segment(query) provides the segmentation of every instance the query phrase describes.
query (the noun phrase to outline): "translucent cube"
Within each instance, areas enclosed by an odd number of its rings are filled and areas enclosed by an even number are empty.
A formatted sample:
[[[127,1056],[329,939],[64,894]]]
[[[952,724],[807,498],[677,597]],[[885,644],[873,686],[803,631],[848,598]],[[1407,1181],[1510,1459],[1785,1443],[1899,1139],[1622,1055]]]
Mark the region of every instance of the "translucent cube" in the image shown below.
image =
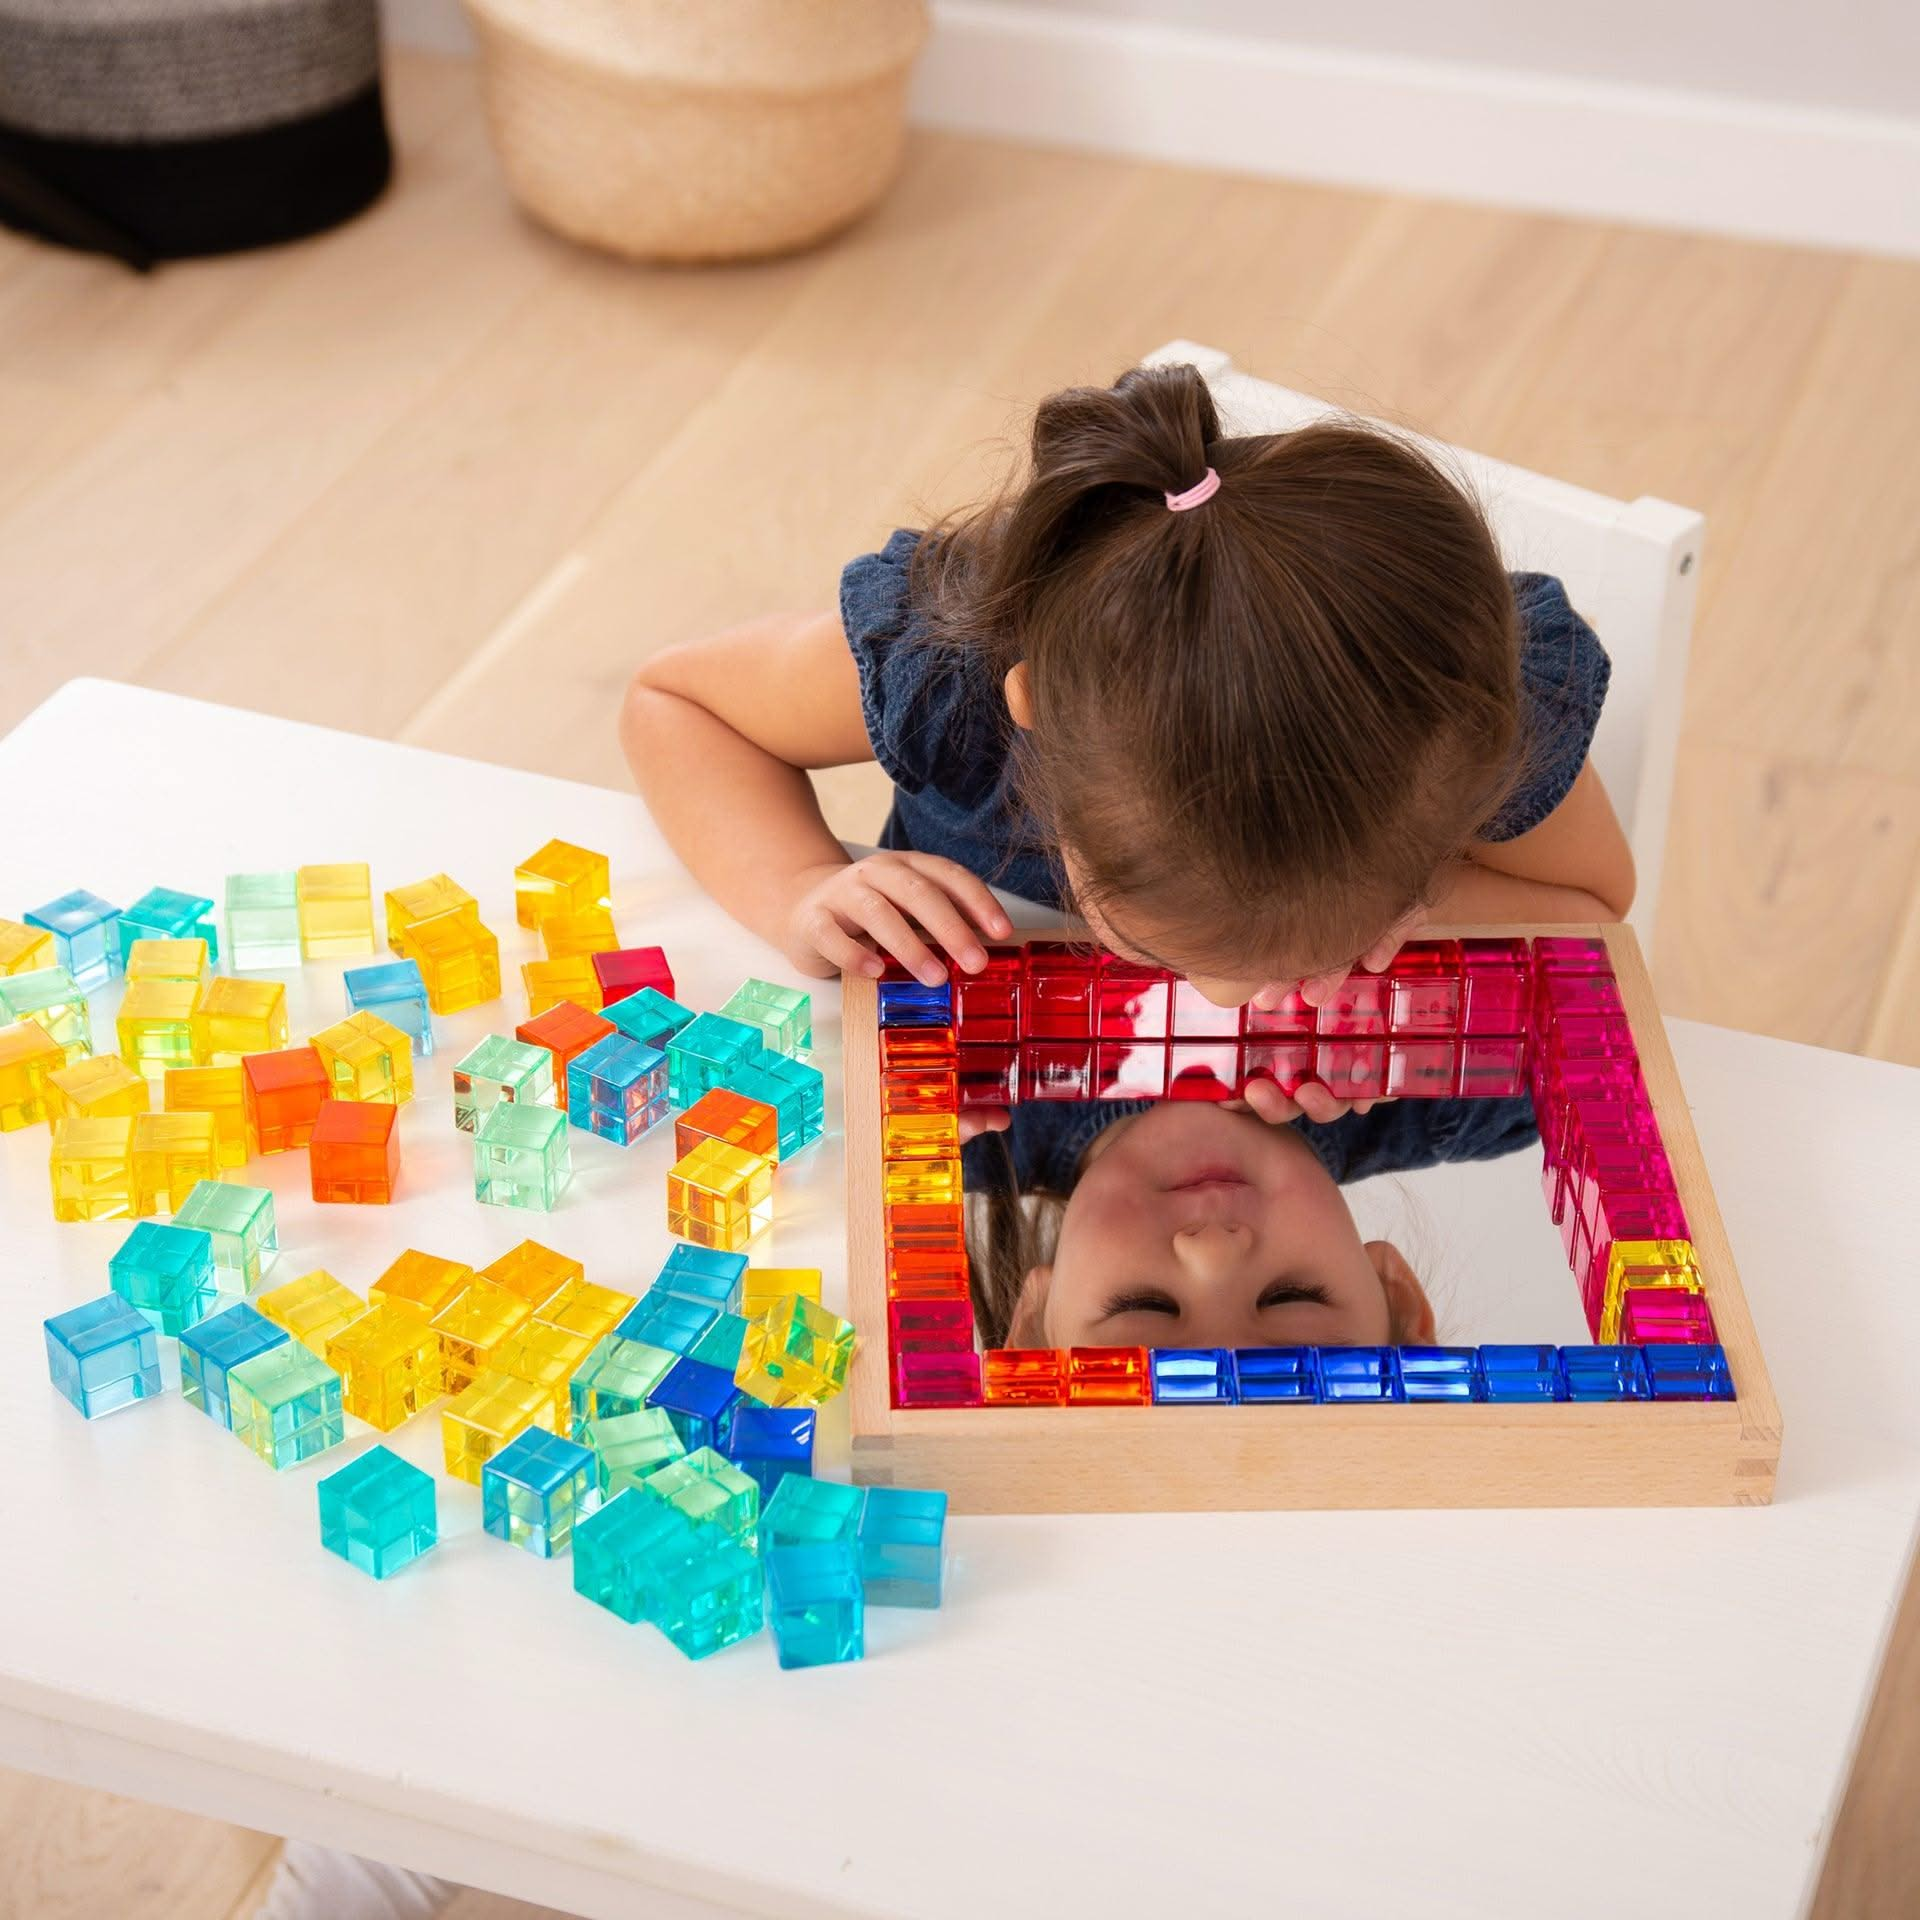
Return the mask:
[[[645,1408],[629,1413],[607,1415],[580,1423],[574,1435],[595,1454],[602,1495],[610,1499],[626,1487],[641,1485],[653,1472],[685,1456],[685,1447],[664,1410]]]
[[[233,1430],[258,1456],[279,1471],[339,1444],[344,1438],[341,1380],[331,1367],[295,1339],[245,1359],[228,1370],[227,1385]]]
[[[350,1011],[373,1013],[408,1036],[414,1058],[429,1058],[435,1049],[430,1005],[419,964],[410,958],[344,971],[342,981]]]
[[[329,1080],[332,1098],[398,1106],[412,1099],[414,1088],[411,1041],[407,1034],[377,1014],[363,1010],[314,1034],[310,1042]]]
[[[615,1329],[620,1335],[681,1356],[689,1353],[719,1320],[719,1310],[705,1302],[669,1292],[656,1285],[621,1321]]]
[[[1474,1349],[1402,1346],[1399,1357],[1404,1399],[1411,1403],[1444,1402],[1469,1402],[1481,1396],[1474,1365]]]
[[[779,1150],[778,1110],[766,1103],[748,1098],[724,1087],[713,1087],[675,1120],[675,1157],[684,1157],[701,1139],[710,1138],[777,1160]]]
[[[759,1490],[755,1481],[712,1447],[699,1447],[657,1468],[642,1483],[648,1492],[670,1504],[696,1525],[710,1526],[750,1549],[758,1544]]]
[[[375,950],[374,926],[369,869],[365,863],[339,863],[302,866],[296,872],[296,892],[302,956],[308,959],[361,954]]]
[[[640,1043],[665,1051],[670,1041],[696,1018],[695,1013],[658,989],[648,986],[605,1004],[602,1015],[614,1028]]]
[[[673,1035],[665,1050],[668,1058],[670,1100],[676,1108],[686,1108],[712,1087],[719,1084],[737,1085],[735,1071],[776,1056],[766,1056],[759,1029],[713,1013],[700,1013]]]
[[[254,1150],[263,1153],[291,1151],[308,1145],[323,1101],[328,1097],[330,1083],[324,1067],[312,1046],[301,1046],[282,1051],[248,1056],[240,1064],[243,1104],[248,1140]]]
[[[163,1077],[162,1107],[168,1112],[203,1112],[213,1119],[217,1160],[222,1170],[238,1167],[250,1159],[244,1079],[240,1065],[221,1067],[189,1067],[168,1069]]]
[[[550,841],[515,868],[516,919],[522,927],[537,928],[550,914],[607,907],[610,903],[610,866],[606,856],[557,839]]]
[[[285,872],[228,875],[225,890],[228,965],[239,972],[298,967],[302,959],[297,874]]]
[[[323,1269],[316,1269],[257,1296],[254,1304],[260,1313],[284,1329],[317,1356],[323,1358],[329,1341],[342,1329],[365,1312],[367,1303]]]
[[[563,910],[548,914],[540,922],[539,929],[546,957],[550,960],[587,959],[619,949],[619,939],[611,914],[605,908],[594,907],[577,910]]]
[[[549,1299],[535,1307],[535,1319],[588,1339],[591,1345],[615,1330],[636,1305],[635,1297],[576,1277],[565,1282]]]
[[[91,1419],[162,1391],[156,1332],[149,1320],[114,1292],[47,1319],[43,1324],[51,1380],[56,1389],[85,1416]]]
[[[195,1025],[203,990],[193,982],[161,979],[142,979],[129,982],[121,1001],[116,1024],[120,1054],[136,1069],[155,1078],[170,1068],[207,1063],[197,1049]]]
[[[443,872],[426,880],[388,891],[384,898],[387,944],[394,953],[402,953],[407,932],[416,925],[446,917],[470,932],[480,926],[476,898]]]
[[[641,1410],[679,1358],[671,1352],[612,1333],[602,1338],[573,1376],[570,1391],[571,1423],[576,1436],[585,1424]]]
[[[326,1341],[325,1360],[342,1378],[345,1410],[380,1430],[390,1430],[440,1397],[444,1381],[439,1338],[429,1324],[400,1308],[376,1305]]]
[[[63,965],[0,977],[0,1025],[27,1020],[43,1028],[61,1049],[69,1065],[92,1052],[92,1028],[85,987],[68,968]]]
[[[518,1295],[538,1315],[569,1285],[584,1281],[584,1264],[531,1238],[525,1239],[480,1270],[483,1277]]]
[[[531,1428],[510,1441],[483,1464],[481,1483],[485,1530],[542,1557],[554,1557],[569,1547],[577,1520],[597,1509],[601,1498],[594,1457],[589,1449],[561,1436]]]
[[[159,978],[198,983],[205,979],[209,963],[208,942],[199,938],[141,937],[126,946],[124,965],[125,979]]]
[[[774,1163],[767,1158],[705,1139],[670,1169],[667,1179],[667,1221],[669,1233],[707,1247],[736,1251],[745,1248],[772,1220]]]
[[[144,1076],[134,1071],[115,1053],[87,1057],[47,1072],[45,1091],[46,1116],[51,1122],[64,1118],[101,1118],[145,1112],[151,1107],[151,1090]]]
[[[582,956],[524,962],[521,972],[530,1017],[536,1017],[563,1003],[574,1004],[591,1011],[597,1011],[601,1004],[597,979],[590,959]]]
[[[1232,1404],[1238,1396],[1231,1350],[1164,1348],[1150,1352],[1152,1395],[1155,1404]],[[965,1317],[968,1343],[971,1341],[972,1315],[971,1303],[964,1299],[953,1302]]]
[[[572,1168],[566,1116],[553,1108],[501,1103],[487,1113],[474,1142],[475,1196],[484,1204],[550,1211],[571,1179]]]
[[[182,1397],[230,1430],[232,1425],[227,1376],[232,1366],[288,1341],[289,1335],[246,1303],[237,1303],[185,1329],[178,1340]]]
[[[1560,1367],[1558,1349],[1549,1345],[1519,1344],[1488,1344],[1476,1348],[1476,1366],[1480,1380],[1482,1399],[1499,1403],[1529,1403],[1552,1402],[1566,1399],[1566,1383]]]
[[[728,1458],[759,1485],[763,1508],[787,1475],[811,1476],[816,1410],[810,1407],[774,1409],[744,1400],[735,1407],[724,1450]]]
[[[619,948],[592,954],[592,964],[600,990],[602,1006],[611,1006],[646,987],[670,998],[675,990],[674,978],[663,951],[658,945],[639,948]]]
[[[656,1281],[656,1288],[707,1304],[722,1311],[739,1312],[743,1282],[748,1270],[745,1254],[692,1245],[678,1245],[671,1250]]]
[[[944,1529],[949,1499],[946,1492],[877,1486],[867,1488],[857,1531],[860,1578],[866,1604],[936,1609],[941,1603]]]
[[[322,1546],[377,1579],[385,1579],[435,1546],[438,1539],[436,1492],[431,1476],[379,1444],[349,1464],[319,1481],[318,1498]]]
[[[54,935],[45,929],[0,917],[0,977],[18,973],[42,970],[59,963]]]
[[[454,1122],[461,1131],[477,1132],[480,1121],[499,1103],[552,1107],[554,1103],[553,1058],[545,1048],[490,1034],[477,1043],[453,1069]]]
[[[250,1294],[256,1290],[278,1247],[272,1191],[214,1180],[204,1180],[196,1184],[174,1216],[174,1225],[204,1230],[211,1238],[217,1285],[227,1293]]]
[[[686,1658],[700,1659],[758,1633],[765,1617],[761,1567],[754,1553],[714,1529],[696,1528],[691,1533],[693,1551],[660,1570],[649,1607],[649,1619]]]
[[[510,1442],[533,1426],[550,1431],[556,1418],[553,1396],[542,1386],[504,1373],[488,1371],[477,1375],[450,1401],[442,1413],[443,1453],[448,1474],[479,1487],[485,1463]]]
[[[1737,1396],[1723,1346],[1718,1343],[1679,1342],[1675,1343],[1655,1342],[1637,1350],[1644,1356],[1650,1396],[1656,1400],[1732,1400]]]
[[[129,1162],[131,1211],[139,1218],[157,1211],[176,1213],[201,1180],[218,1180],[220,1173],[213,1116],[202,1113],[145,1112],[132,1116]]]
[[[402,1252],[368,1290],[368,1303],[379,1303],[409,1312],[424,1320],[429,1320],[463,1291],[474,1277],[474,1270],[465,1263],[413,1249]]]
[[[780,1159],[789,1159],[819,1137],[824,1127],[824,1083],[816,1068],[766,1052],[728,1072],[724,1084],[742,1096],[772,1107],[777,1115]]]
[[[571,1122],[622,1145],[629,1145],[666,1117],[667,1058],[660,1052],[615,1032],[573,1057],[568,1067],[567,1111]]]
[[[721,1449],[729,1431],[733,1411],[742,1395],[730,1371],[687,1356],[678,1359],[649,1396],[649,1404],[667,1412],[689,1453],[704,1447]]]
[[[637,1488],[628,1487],[608,1497],[596,1512],[579,1521],[573,1536],[573,1579],[576,1592],[632,1624],[650,1616],[656,1609],[666,1579],[699,1554],[702,1543],[697,1531],[680,1513]]]
[[[812,1045],[811,999],[808,993],[750,977],[720,1009],[723,1016],[759,1029],[766,1049],[777,1054],[794,1055]]]
[[[864,1596],[852,1543],[768,1546],[763,1559],[766,1583],[766,1609],[783,1669],[841,1663],[861,1658],[864,1651]]]
[[[535,1319],[500,1345],[493,1354],[494,1369],[545,1389],[554,1400],[554,1430],[567,1432],[571,1424],[571,1381],[594,1347],[596,1340]]]
[[[216,977],[203,988],[192,1016],[193,1054],[196,1063],[214,1066],[236,1065],[245,1054],[285,1049],[289,1034],[286,992],[281,982]]]
[[[25,924],[53,935],[55,964],[67,970],[77,984],[88,991],[104,986],[120,971],[119,908],[83,889],[77,889],[23,915]]]
[[[395,1104],[329,1099],[322,1102],[309,1142],[310,1191],[316,1203],[386,1204],[392,1201],[400,1166],[400,1147]]]
[[[454,916],[442,916],[409,926],[402,935],[402,956],[418,965],[432,1013],[444,1016],[499,998],[501,986],[498,940],[483,924],[469,927]]]
[[[66,1066],[66,1055],[47,1030],[30,1020],[22,1020],[0,1026],[0,1132],[19,1130],[37,1124],[48,1117],[48,1095],[52,1075]]]
[[[530,1321],[533,1309],[514,1292],[478,1275],[429,1322],[440,1340],[448,1392],[457,1394],[478,1377],[493,1368],[496,1351]]]
[[[832,1543],[847,1547],[851,1559],[856,1545],[865,1490],[841,1483],[790,1475],[780,1481],[772,1497],[762,1506],[761,1539],[768,1550],[777,1545]]]
[[[106,1118],[62,1119],[53,1127],[50,1172],[54,1220],[69,1222],[122,1218],[133,1212],[130,1169],[133,1116],[115,1116]]]
[[[737,1368],[749,1323],[742,1315],[722,1311],[689,1350],[688,1357],[718,1368],[731,1377]]]
[[[600,1040],[616,1031],[612,1024],[590,1009],[564,1000],[516,1027],[515,1038],[524,1044],[541,1047],[549,1052],[557,1102],[564,1108],[568,1106],[568,1067],[573,1059]]]
[[[843,1390],[857,1339],[853,1326],[811,1300],[793,1294],[776,1303],[761,1320],[750,1324],[734,1378],[745,1393],[769,1406],[820,1405]]]

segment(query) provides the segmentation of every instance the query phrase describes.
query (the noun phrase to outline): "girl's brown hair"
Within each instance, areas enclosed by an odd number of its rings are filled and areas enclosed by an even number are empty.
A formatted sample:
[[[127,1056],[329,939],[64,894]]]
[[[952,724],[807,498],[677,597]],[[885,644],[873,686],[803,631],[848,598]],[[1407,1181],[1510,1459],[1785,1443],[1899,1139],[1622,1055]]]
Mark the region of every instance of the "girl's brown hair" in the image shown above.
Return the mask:
[[[1350,419],[1265,435],[1223,438],[1212,395],[1192,366],[1131,370],[1110,387],[1064,390],[1037,409],[1025,482],[983,509],[935,529],[916,551],[915,595],[934,641],[980,650],[998,678],[1024,661],[1033,723],[1012,740],[1018,792],[1044,843],[1071,851],[1073,893],[1121,930],[1142,913],[1188,968],[1275,975],[1283,958],[1298,975],[1345,965],[1423,897],[1439,869],[1489,817],[1513,776],[1518,729],[1518,624],[1512,591],[1481,509],[1429,455],[1395,432]],[[1197,509],[1170,512],[1164,495],[1191,487],[1213,466],[1220,490]]]

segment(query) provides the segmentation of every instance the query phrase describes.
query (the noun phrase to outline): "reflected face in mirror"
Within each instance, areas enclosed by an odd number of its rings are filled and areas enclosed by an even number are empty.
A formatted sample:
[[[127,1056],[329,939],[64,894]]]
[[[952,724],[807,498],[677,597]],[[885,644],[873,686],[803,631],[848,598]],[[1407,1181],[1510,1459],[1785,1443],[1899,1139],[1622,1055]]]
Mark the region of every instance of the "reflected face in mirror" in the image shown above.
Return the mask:
[[[1423,1343],[1433,1340],[1433,1312],[1404,1258],[1385,1241],[1363,1242],[1341,1190],[1294,1127],[1269,1125],[1248,1112],[1205,1103],[1171,1102],[1117,1120],[1089,1145],[1078,1181],[1063,1206],[1053,1260],[1030,1270],[1008,1341],[1017,1346],[1235,1347]]]

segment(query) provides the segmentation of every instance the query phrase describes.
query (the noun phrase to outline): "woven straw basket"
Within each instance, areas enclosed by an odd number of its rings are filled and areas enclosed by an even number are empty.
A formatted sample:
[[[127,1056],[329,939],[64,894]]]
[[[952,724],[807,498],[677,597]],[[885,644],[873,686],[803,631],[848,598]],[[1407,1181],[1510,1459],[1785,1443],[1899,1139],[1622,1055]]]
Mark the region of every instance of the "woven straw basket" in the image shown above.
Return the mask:
[[[925,0],[464,0],[481,48],[487,113],[510,190],[532,216],[571,238],[643,259],[690,261],[765,255],[804,246],[849,223],[878,199],[896,171],[902,147],[906,81],[928,26]]]

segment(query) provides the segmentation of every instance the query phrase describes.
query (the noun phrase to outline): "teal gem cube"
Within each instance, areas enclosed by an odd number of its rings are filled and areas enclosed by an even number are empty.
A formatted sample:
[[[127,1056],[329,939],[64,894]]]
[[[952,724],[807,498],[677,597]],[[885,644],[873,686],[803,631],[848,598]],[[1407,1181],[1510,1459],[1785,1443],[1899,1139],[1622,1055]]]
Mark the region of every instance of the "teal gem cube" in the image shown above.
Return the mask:
[[[610,1416],[638,1412],[647,1406],[650,1396],[675,1363],[677,1355],[636,1339],[624,1337],[617,1331],[602,1338],[577,1369],[569,1384],[571,1419],[576,1435],[585,1422],[597,1422]]]
[[[667,1117],[667,1059],[660,1050],[615,1031],[576,1054],[567,1067],[567,1108],[572,1123],[621,1145],[631,1145]]]
[[[701,1013],[671,1038],[666,1049],[669,1073],[669,1096],[673,1107],[684,1110],[715,1085],[732,1084],[730,1074],[756,1062],[765,1052],[758,1029],[716,1014]]]
[[[483,1522],[487,1532],[542,1557],[555,1557],[569,1547],[577,1521],[597,1508],[602,1498],[594,1453],[571,1439],[530,1427],[486,1461],[482,1471]]]
[[[608,1500],[628,1486],[639,1486],[649,1475],[685,1456],[685,1447],[665,1411],[645,1407],[632,1413],[606,1415],[579,1423],[575,1436],[595,1456],[599,1488]]]
[[[370,1011],[410,1037],[414,1059],[430,1058],[435,1048],[430,1003],[418,962],[407,958],[346,970],[342,976],[349,1012]]]
[[[162,1392],[157,1336],[149,1320],[114,1292],[44,1320],[43,1327],[50,1377],[55,1388],[86,1418],[94,1418]]]
[[[655,1289],[704,1302],[719,1310],[737,1312],[740,1306],[743,1280],[748,1263],[746,1254],[681,1243],[672,1249],[655,1282]]]
[[[317,1488],[322,1546],[378,1580],[387,1578],[438,1544],[436,1491],[432,1477],[383,1445],[375,1445],[353,1462],[321,1479]]]
[[[206,942],[209,962],[218,965],[219,943],[212,899],[156,886],[120,913],[119,922],[120,962],[122,972],[134,941],[145,939],[201,939]]]
[[[688,1357],[722,1369],[731,1375],[736,1371],[744,1345],[749,1323],[743,1316],[732,1312],[722,1312],[689,1350]]]
[[[702,1542],[693,1525],[674,1509],[637,1488],[625,1488],[576,1524],[573,1536],[573,1579],[576,1592],[631,1623],[650,1617],[665,1582],[676,1568],[698,1556]]]
[[[602,1008],[602,1016],[624,1036],[664,1052],[670,1040],[696,1018],[693,1011],[652,987],[644,987]]]
[[[281,1471],[341,1443],[344,1438],[342,1383],[338,1374],[300,1342],[290,1340],[238,1363],[226,1372],[232,1431],[269,1465]]]
[[[225,898],[229,969],[240,972],[297,967],[303,962],[295,871],[229,875],[226,881]]]
[[[76,984],[88,991],[104,986],[123,969],[118,925],[120,909],[84,889],[77,889],[23,915],[24,923],[54,934],[57,964],[67,970]]]
[[[551,1211],[573,1176],[567,1116],[556,1108],[502,1101],[485,1112],[474,1141],[475,1195],[482,1203]]]
[[[464,1132],[475,1133],[483,1117],[499,1103],[554,1106],[553,1053],[548,1049],[499,1035],[486,1035],[456,1064],[453,1073],[455,1127]]]
[[[173,1225],[204,1231],[210,1236],[217,1288],[229,1294],[250,1294],[258,1289],[262,1276],[278,1249],[273,1192],[217,1180],[199,1181],[173,1219]]]
[[[761,1512],[761,1538],[769,1548],[776,1545],[831,1544],[843,1545],[854,1555],[864,1500],[863,1488],[791,1474],[782,1479]]]
[[[721,1008],[722,1016],[759,1029],[765,1047],[771,1052],[792,1056],[812,1045],[811,999],[808,993],[750,977]]]
[[[731,1070],[722,1083],[732,1091],[775,1108],[781,1157],[783,1163],[819,1137],[824,1129],[824,1079],[817,1068],[781,1055],[764,1052],[755,1059]]]
[[[289,1334],[243,1301],[184,1330],[178,1339],[182,1397],[231,1431],[233,1422],[228,1383],[229,1370],[246,1360],[287,1343]]]
[[[852,1541],[768,1545],[764,1557],[767,1611],[782,1669],[842,1663],[862,1658],[864,1651],[864,1595]]]
[[[620,1336],[664,1350],[676,1357],[688,1355],[719,1319],[719,1311],[710,1304],[667,1291],[657,1284],[639,1300],[615,1329]]]
[[[211,1235],[203,1230],[149,1220],[138,1221],[108,1265],[113,1291],[149,1318],[158,1331],[174,1337],[203,1317],[215,1300],[215,1267]]]
[[[761,1565],[751,1550],[711,1528],[692,1528],[693,1552],[660,1571],[648,1618],[689,1659],[701,1659],[760,1631],[765,1614]]]
[[[875,1485],[866,1489],[857,1531],[860,1580],[866,1604],[936,1609],[941,1602],[947,1493]]]
[[[711,1447],[701,1447],[656,1470],[642,1482],[647,1492],[667,1502],[697,1526],[710,1526],[749,1549],[758,1545],[759,1489],[754,1481]]]

